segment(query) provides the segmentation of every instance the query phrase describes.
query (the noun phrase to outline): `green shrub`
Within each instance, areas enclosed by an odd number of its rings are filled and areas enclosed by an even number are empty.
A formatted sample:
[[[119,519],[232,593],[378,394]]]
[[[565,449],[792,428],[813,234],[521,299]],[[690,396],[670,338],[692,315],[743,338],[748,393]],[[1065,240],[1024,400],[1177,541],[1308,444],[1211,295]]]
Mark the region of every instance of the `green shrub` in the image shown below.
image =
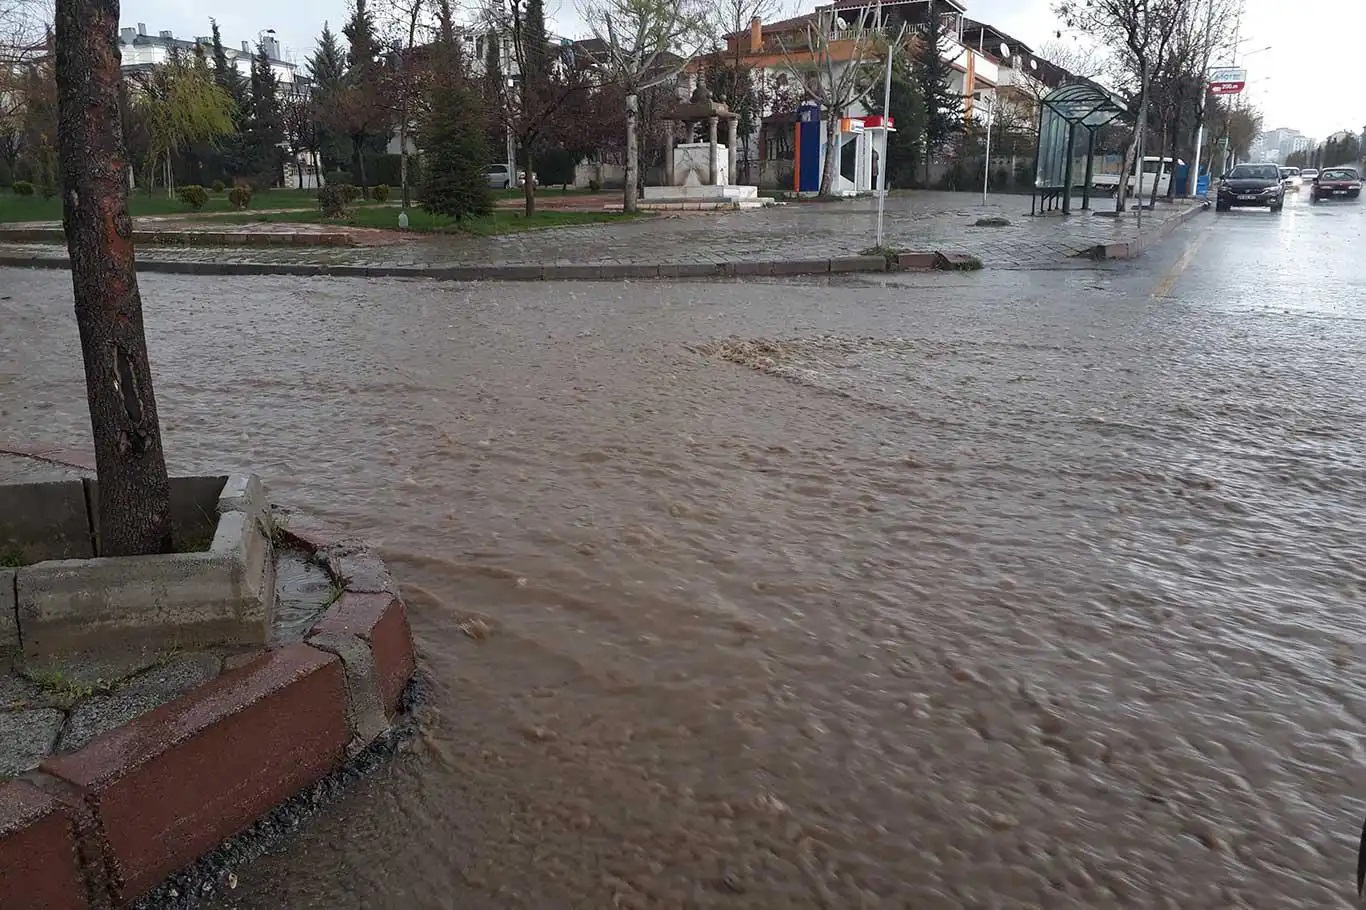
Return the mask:
[[[595,193],[599,193],[602,189],[600,182],[596,179],[590,179],[588,184],[590,192]]]
[[[340,218],[346,215],[348,202],[345,191],[350,186],[345,184],[330,184],[320,188],[318,194],[319,206],[323,216],[329,218]]]
[[[353,180],[349,172],[341,170],[330,172],[325,174],[323,178],[325,185],[336,186],[351,184]]]
[[[19,196],[33,196],[35,191],[34,185],[30,181],[24,180],[18,180],[13,183],[12,188],[13,192]]]
[[[391,192],[390,187],[386,184],[378,184],[371,190],[372,198],[379,203],[383,203],[387,201]]]
[[[349,183],[345,183],[337,186],[346,205],[350,205],[360,198],[361,192],[359,188]]]
[[[204,187],[197,185],[187,185],[179,188],[177,194],[179,199],[195,211],[201,210],[207,204],[209,196]]]
[[[214,180],[211,185],[212,191],[217,194],[223,193],[226,188],[225,183],[221,180]]]
[[[250,186],[238,185],[233,187],[229,194],[229,201],[232,206],[237,209],[246,209],[250,204],[252,197],[252,192]]]

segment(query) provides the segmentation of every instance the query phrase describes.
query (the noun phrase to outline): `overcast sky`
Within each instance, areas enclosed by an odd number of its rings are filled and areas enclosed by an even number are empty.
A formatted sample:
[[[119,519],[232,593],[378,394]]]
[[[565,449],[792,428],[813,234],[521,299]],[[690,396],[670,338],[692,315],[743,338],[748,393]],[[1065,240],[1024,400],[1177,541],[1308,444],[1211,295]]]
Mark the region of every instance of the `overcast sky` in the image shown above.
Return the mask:
[[[1366,98],[1360,91],[1359,65],[1352,46],[1328,40],[1313,24],[1330,21],[1334,32],[1352,40],[1366,32],[1366,13],[1360,0],[1308,0],[1302,8],[1271,0],[1247,0],[1241,30],[1250,82],[1248,98],[1264,112],[1266,128],[1291,127],[1319,139],[1339,129],[1361,130],[1366,124]],[[278,0],[235,0],[218,4],[187,3],[183,0],[123,0],[124,26],[144,22],[151,34],[168,28],[181,38],[208,33],[207,15],[216,14],[226,43],[236,46],[243,40],[254,41],[261,30],[272,29],[300,63],[312,49],[324,19],[339,29],[347,14],[345,0],[297,0],[281,5]],[[1044,43],[1058,26],[1051,12],[1051,0],[967,0],[969,16],[988,22],[1034,48]],[[560,32],[576,38],[585,33],[572,0],[547,0],[547,8]],[[806,0],[798,9],[813,9],[818,0]],[[1273,50],[1256,52],[1270,45]]]

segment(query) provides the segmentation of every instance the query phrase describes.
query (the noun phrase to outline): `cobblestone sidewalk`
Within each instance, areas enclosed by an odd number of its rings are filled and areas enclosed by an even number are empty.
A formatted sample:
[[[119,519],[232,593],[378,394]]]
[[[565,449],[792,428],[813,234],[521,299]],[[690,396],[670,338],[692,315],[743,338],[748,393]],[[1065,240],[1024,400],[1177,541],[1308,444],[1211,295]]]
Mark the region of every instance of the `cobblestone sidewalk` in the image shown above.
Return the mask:
[[[841,202],[797,203],[742,213],[665,215],[636,221],[578,226],[489,237],[422,235],[389,246],[360,248],[244,248],[222,249],[142,247],[138,256],[145,260],[323,264],[374,267],[453,267],[479,265],[544,265],[702,263],[821,258],[853,255],[875,245],[875,200],[865,198]],[[884,220],[885,245],[909,250],[971,253],[993,268],[1050,268],[1060,266],[1088,247],[1137,239],[1138,233],[1135,217],[1099,217],[1088,212],[1030,217],[1027,196],[993,196],[985,206],[978,195],[965,193],[915,192],[888,197]],[[65,250],[56,245],[0,244],[0,255],[64,258]],[[1155,231],[1187,209],[1191,203],[1179,203],[1144,215],[1144,234]],[[990,216],[1005,217],[1010,223],[1000,227],[975,227],[976,220]],[[1113,204],[1099,199],[1097,208],[1104,210]]]

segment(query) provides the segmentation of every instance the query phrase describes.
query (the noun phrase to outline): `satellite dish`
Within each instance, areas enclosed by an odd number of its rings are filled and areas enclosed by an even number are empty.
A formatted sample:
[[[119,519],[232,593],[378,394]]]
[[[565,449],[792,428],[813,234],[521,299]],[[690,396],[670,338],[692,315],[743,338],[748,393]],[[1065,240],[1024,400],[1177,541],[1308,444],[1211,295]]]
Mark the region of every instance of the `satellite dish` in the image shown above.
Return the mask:
[[[1007,43],[1003,41],[999,46],[1000,54],[1002,58],[1008,58],[1011,56],[1009,47]]]

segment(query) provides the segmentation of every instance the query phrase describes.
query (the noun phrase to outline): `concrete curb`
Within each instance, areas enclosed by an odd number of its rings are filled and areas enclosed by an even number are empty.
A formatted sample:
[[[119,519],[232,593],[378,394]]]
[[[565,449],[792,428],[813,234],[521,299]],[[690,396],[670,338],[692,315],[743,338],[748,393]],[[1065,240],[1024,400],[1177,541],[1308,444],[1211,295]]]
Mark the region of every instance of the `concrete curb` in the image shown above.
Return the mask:
[[[403,693],[417,665],[405,608],[383,563],[375,554],[319,523],[296,517],[280,531],[285,540],[321,556],[334,551],[356,581],[319,617],[303,642],[273,646],[245,665],[228,670],[201,687],[93,740],[82,750],[45,759],[38,770],[0,784],[0,893],[5,910],[54,910],[124,907],[298,794],[337,771],[349,757],[385,735],[398,716]]]
[[[1076,254],[1077,258],[1088,258],[1100,261],[1134,259],[1161,242],[1179,227],[1210,207],[1205,203],[1195,203],[1189,208],[1162,224],[1160,228],[1135,240],[1104,244],[1098,244],[1087,248]]]
[[[277,276],[366,278],[415,278],[457,282],[494,281],[600,281],[757,276],[789,276],[922,270],[933,268],[937,253],[902,252],[891,257],[861,255],[815,259],[727,262],[577,265],[394,266],[327,265],[318,263],[250,263],[173,261],[138,259],[138,272],[211,276]],[[0,267],[55,269],[69,269],[69,261],[63,258],[0,256]]]
[[[134,244],[188,247],[346,247],[355,245],[353,237],[345,232],[260,232],[238,231],[134,230],[132,237]],[[47,243],[66,244],[66,236],[62,228],[0,228],[0,243]]]

